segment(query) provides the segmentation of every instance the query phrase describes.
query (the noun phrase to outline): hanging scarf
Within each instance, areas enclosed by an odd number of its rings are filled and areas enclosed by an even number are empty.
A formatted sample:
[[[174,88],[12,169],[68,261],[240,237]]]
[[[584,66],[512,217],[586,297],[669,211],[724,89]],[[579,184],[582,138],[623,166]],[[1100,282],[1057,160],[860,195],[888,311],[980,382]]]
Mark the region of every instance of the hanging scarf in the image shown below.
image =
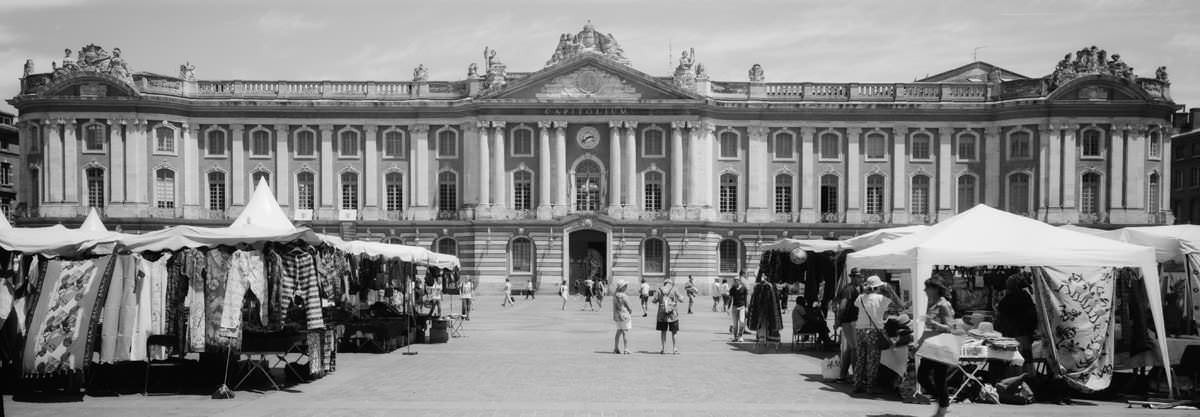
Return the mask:
[[[1057,371],[1072,387],[1087,392],[1098,391],[1108,387],[1112,377],[1114,345],[1113,330],[1113,302],[1115,283],[1114,269],[1110,267],[1076,268],[1065,269],[1045,267],[1035,280],[1037,303],[1044,330],[1048,330],[1050,345],[1048,351]]]

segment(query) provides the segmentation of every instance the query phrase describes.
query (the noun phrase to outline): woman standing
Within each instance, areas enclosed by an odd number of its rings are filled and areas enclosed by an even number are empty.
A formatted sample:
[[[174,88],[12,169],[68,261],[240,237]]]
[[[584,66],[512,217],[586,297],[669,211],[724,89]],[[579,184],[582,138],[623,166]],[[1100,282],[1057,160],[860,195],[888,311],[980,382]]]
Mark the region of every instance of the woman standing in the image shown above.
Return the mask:
[[[625,292],[628,286],[627,281],[621,280],[617,282],[613,302],[614,321],[616,326],[616,332],[614,338],[614,354],[630,354],[628,347],[628,333],[632,326],[632,312]]]
[[[470,313],[472,308],[473,292],[473,285],[470,279],[464,279],[460,288],[460,298],[462,302],[462,314],[465,320],[470,321]]]
[[[568,287],[567,282],[565,279],[561,281],[559,288],[559,294],[562,301],[562,306],[561,310],[565,311],[565,308],[567,304],[568,298]]]
[[[596,307],[598,310],[602,310],[602,305],[604,293],[606,292],[606,285],[604,280],[599,280],[599,279],[595,281],[595,287],[593,293],[596,299]]]
[[[864,293],[857,298],[854,303],[859,313],[855,325],[857,348],[854,370],[854,393],[871,392],[874,384],[879,364],[881,351],[876,341],[879,337],[886,319],[885,315],[891,303],[890,299],[882,294],[881,287],[885,286],[880,277],[873,275],[868,278],[865,284]]]
[[[925,284],[924,290],[929,301],[925,323],[926,329],[922,337],[922,342],[933,336],[952,332],[955,311],[947,298],[950,290],[936,277],[931,277]],[[950,401],[947,385],[947,377],[950,369],[948,365],[931,359],[922,359],[917,371],[917,379],[925,393],[932,395],[937,401],[938,407],[934,416],[938,417],[946,415]]]
[[[667,338],[667,333],[670,332],[674,355],[679,353],[677,346],[676,335],[679,329],[679,324],[678,303],[682,301],[680,295],[675,291],[673,282],[668,278],[663,284],[656,295],[655,302],[658,306],[656,330],[660,331],[660,335],[661,345],[660,354],[665,354],[665,346]]]
[[[688,307],[687,314],[693,314],[693,309],[694,301],[699,292],[694,282],[693,277],[689,275],[688,281],[685,285],[684,291],[687,297],[688,303]]]

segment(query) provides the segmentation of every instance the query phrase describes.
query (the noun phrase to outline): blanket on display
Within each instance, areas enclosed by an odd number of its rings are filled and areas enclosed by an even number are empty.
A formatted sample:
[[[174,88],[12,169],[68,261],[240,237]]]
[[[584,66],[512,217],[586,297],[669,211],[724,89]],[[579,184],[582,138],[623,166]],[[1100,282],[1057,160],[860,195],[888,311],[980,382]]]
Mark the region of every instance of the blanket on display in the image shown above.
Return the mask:
[[[1035,280],[1039,314],[1050,334],[1051,347],[1048,351],[1050,358],[1056,369],[1072,387],[1088,393],[1108,388],[1112,378],[1114,350],[1113,321],[1115,270],[1111,267],[1097,267],[1061,268],[1045,267]]]
[[[94,327],[103,302],[99,295],[107,293],[105,278],[113,264],[112,255],[86,260],[52,260],[47,267],[41,288],[40,300],[30,319],[29,332],[25,342],[22,364],[22,373],[28,378],[45,377],[83,371],[90,360]]]

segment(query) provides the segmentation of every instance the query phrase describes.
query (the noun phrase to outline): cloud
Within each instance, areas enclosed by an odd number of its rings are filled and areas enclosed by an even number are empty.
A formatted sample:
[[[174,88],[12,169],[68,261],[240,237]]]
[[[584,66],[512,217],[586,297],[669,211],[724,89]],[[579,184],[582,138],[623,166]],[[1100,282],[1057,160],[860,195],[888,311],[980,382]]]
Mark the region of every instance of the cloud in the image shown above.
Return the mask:
[[[0,2],[0,11],[39,9],[44,9],[68,6],[74,6],[89,2],[89,0],[4,0]]]
[[[282,12],[277,10],[270,10],[258,19],[257,26],[260,32],[267,35],[282,36],[291,35],[299,32],[322,28],[326,26],[326,22],[308,18],[300,14]]]

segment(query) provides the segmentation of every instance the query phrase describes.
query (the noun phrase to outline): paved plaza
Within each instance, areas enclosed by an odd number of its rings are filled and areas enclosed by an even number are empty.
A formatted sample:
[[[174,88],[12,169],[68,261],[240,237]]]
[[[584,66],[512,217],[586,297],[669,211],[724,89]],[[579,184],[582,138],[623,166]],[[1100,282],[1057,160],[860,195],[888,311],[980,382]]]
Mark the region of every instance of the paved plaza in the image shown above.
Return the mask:
[[[515,307],[501,308],[499,297],[482,297],[462,337],[445,344],[413,346],[418,355],[402,355],[403,349],[389,354],[339,354],[337,371],[322,379],[281,392],[239,392],[234,400],[215,400],[199,396],[156,396],[86,397],[82,403],[39,404],[5,401],[7,415],[37,417],[179,416],[278,417],[331,416],[695,416],[920,416],[932,414],[933,405],[908,405],[892,399],[853,398],[846,387],[819,380],[819,357],[793,353],[786,349],[757,352],[753,343],[732,344],[727,341],[725,314],[710,312],[711,304],[698,304],[694,315],[684,315],[679,338],[681,355],[659,355],[658,333],[654,332],[654,316],[636,319],[630,345],[633,355],[611,354],[613,329],[609,304],[600,312],[580,311],[581,302],[573,297],[566,311],[559,311],[559,299],[545,296],[533,302],[520,300]],[[951,414],[976,416],[1001,415],[1131,415],[1184,416],[1197,411],[1129,409],[1118,403],[1089,402],[1071,407],[1042,404],[1027,406],[955,404]]]

